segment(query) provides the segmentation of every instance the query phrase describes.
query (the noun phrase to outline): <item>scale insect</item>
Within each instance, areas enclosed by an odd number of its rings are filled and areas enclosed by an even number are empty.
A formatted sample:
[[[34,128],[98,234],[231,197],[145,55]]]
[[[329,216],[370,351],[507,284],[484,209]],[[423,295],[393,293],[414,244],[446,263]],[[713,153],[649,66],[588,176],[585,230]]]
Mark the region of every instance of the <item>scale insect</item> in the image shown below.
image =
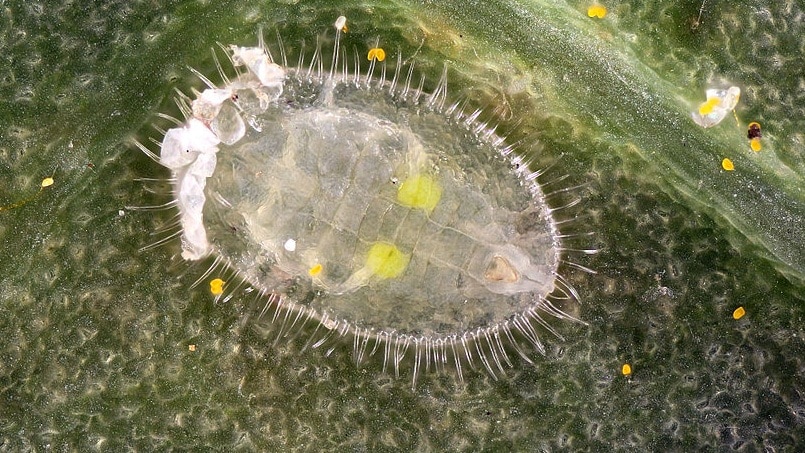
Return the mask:
[[[592,271],[568,258],[597,252],[563,244],[577,235],[560,233],[559,227],[573,223],[573,216],[558,221],[555,216],[578,205],[577,197],[560,207],[550,207],[547,199],[564,197],[572,188],[558,188],[547,193],[516,148],[479,119],[482,110],[465,111],[460,102],[449,103],[446,67],[432,91],[424,91],[425,77],[416,78],[414,64],[404,65],[399,55],[394,62],[377,43],[367,52],[368,68],[362,72],[357,53],[352,60],[342,46],[348,23],[343,16],[336,20],[332,59],[328,69],[319,44],[311,58],[290,66],[282,43],[276,61],[260,35],[258,47],[220,46],[234,70],[226,70],[216,56],[220,84],[193,70],[207,88],[176,98],[184,119],[166,118],[173,124],[154,145],[156,152],[137,142],[143,152],[171,172],[172,200],[161,207],[179,210],[177,223],[154,246],[180,240],[183,259],[208,263],[209,267],[192,287],[209,280],[211,294],[219,301],[256,291],[261,317],[278,325],[278,337],[312,323],[311,348],[351,337],[357,364],[374,355],[396,375],[409,366],[413,386],[423,369],[453,370],[462,381],[465,368],[483,367],[494,377],[512,365],[512,352],[532,363],[532,350],[545,354],[540,329],[560,337],[544,317],[581,321],[560,309],[560,304],[580,300],[577,292],[560,272],[561,267]],[[547,184],[561,185],[561,177]]]

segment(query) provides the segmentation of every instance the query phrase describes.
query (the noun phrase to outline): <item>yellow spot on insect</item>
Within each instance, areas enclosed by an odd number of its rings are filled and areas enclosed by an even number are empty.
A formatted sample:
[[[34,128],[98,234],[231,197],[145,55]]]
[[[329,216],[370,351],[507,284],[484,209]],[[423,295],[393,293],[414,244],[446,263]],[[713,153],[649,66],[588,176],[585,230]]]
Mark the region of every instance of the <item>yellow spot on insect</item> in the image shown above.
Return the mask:
[[[384,49],[377,47],[376,48],[369,49],[367,58],[371,61],[374,60],[380,61],[384,61],[386,55]]]
[[[40,186],[41,188],[45,188],[50,186],[54,184],[54,180],[52,177],[48,177],[43,179]]]
[[[632,373],[632,369],[630,364],[626,363],[622,365],[622,367],[621,371],[624,376],[630,376]]]
[[[373,244],[368,253],[366,260],[366,267],[372,274],[384,279],[394,278],[399,276],[406,268],[410,260],[410,256],[403,253],[395,246],[389,243],[381,242]]]
[[[405,206],[413,208],[419,208],[429,213],[433,210],[440,200],[442,192],[442,188],[436,180],[429,176],[425,175],[415,175],[402,183],[398,190],[397,197],[399,202]]]
[[[734,166],[733,162],[728,158],[724,158],[722,161],[722,168],[727,171],[733,171],[735,167]]]
[[[219,278],[215,278],[217,279],[213,279],[210,283],[210,291],[212,295],[217,296],[221,295],[223,292],[223,287],[225,283],[225,281]]]
[[[196,350],[196,346],[195,344],[192,344],[188,345],[188,350],[191,352],[195,352]]]
[[[707,115],[711,113],[713,109],[721,104],[721,99],[716,97],[709,99],[705,102],[699,106],[699,115]]]
[[[602,20],[606,16],[607,10],[605,6],[598,4],[594,4],[589,6],[587,10],[588,17],[596,17]]]
[[[308,271],[308,273],[311,277],[315,277],[319,275],[322,271],[324,267],[319,263],[317,263],[311,267]]]
[[[734,310],[733,315],[732,315],[735,320],[741,319],[746,313],[744,307],[740,306]]]

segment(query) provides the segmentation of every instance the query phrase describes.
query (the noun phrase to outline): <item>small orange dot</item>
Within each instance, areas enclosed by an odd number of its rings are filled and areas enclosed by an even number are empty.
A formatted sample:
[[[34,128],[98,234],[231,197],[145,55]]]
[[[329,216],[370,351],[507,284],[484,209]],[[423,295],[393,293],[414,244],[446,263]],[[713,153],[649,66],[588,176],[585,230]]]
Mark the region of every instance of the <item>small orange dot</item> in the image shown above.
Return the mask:
[[[225,281],[219,278],[215,278],[217,279],[213,279],[210,283],[210,291],[214,296],[218,296],[222,294],[223,292],[223,287],[225,283]]]
[[[622,373],[624,376],[628,376],[632,374],[632,369],[630,365],[631,364],[625,363],[622,367]]]
[[[735,168],[733,163],[730,159],[726,158],[725,157],[722,161],[722,168],[727,171],[733,171]]]
[[[371,61],[375,60],[383,62],[386,56],[385,51],[381,48],[373,48],[368,51],[367,59]]]
[[[607,8],[602,5],[596,4],[592,4],[594,5],[589,6],[587,11],[588,17],[596,17],[603,20],[607,13]]]
[[[759,152],[762,148],[761,143],[759,138],[754,138],[750,140],[750,145],[751,149],[755,152]]]
[[[736,320],[741,319],[746,313],[745,309],[741,306],[737,308],[736,308],[733,313],[733,318]]]
[[[323,267],[320,263],[316,263],[315,265],[310,268],[308,272],[310,276],[314,277],[318,275],[322,272],[323,268]]]

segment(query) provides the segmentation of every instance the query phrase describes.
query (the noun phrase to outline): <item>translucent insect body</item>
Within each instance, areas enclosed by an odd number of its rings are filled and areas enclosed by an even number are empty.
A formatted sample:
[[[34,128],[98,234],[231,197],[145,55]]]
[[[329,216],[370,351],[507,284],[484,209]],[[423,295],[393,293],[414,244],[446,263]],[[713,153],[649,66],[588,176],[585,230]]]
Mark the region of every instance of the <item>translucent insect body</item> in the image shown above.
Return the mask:
[[[370,340],[396,370],[410,344],[415,348],[414,380],[421,360],[454,364],[460,375],[462,366],[477,356],[492,373],[508,360],[502,338],[525,358],[520,340],[544,350],[534,325],[548,326],[539,312],[562,318],[571,318],[551,304],[551,297],[575,299],[575,291],[557,274],[561,250],[557,229],[543,192],[527,165],[490,127],[476,121],[478,112],[467,115],[456,104],[446,105],[446,72],[430,94],[412,84],[413,67],[405,71],[399,58],[394,69],[387,72],[385,52],[377,46],[368,53],[369,71],[361,74],[357,57],[353,72],[341,60],[340,42],[347,20],[338,18],[332,66],[324,71],[320,49],[306,67],[275,63],[265,47],[224,47],[238,74],[229,77],[219,64],[221,87],[197,73],[208,87],[191,98],[181,95],[178,102],[187,120],[165,133],[158,156],[139,146],[171,171],[175,202],[180,212],[182,257],[194,261],[210,256],[216,257],[206,276],[224,267],[294,319],[315,319],[330,332],[354,335],[357,361],[361,359]],[[216,278],[209,289],[217,297],[231,286]]]

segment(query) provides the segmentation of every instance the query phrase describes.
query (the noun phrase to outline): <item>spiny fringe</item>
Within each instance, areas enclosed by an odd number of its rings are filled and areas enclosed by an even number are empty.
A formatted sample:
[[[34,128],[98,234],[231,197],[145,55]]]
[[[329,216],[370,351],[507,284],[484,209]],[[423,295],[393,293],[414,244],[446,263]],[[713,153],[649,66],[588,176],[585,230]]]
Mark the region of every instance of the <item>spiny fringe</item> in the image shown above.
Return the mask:
[[[526,363],[534,363],[530,351],[544,355],[546,350],[538,332],[539,327],[562,341],[563,337],[543,318],[545,314],[555,318],[587,324],[555,306],[552,300],[561,302],[578,301],[578,292],[562,277],[557,275],[557,291],[541,301],[535,301],[534,306],[494,326],[479,328],[459,335],[437,336],[419,336],[362,328],[347,321],[319,315],[316,311],[290,301],[286,298],[270,291],[260,290],[255,298],[264,302],[257,316],[258,320],[266,317],[269,311],[274,311],[269,322],[275,346],[281,339],[295,338],[309,325],[313,330],[302,347],[315,349],[326,348],[325,355],[330,355],[341,339],[351,336],[354,363],[358,366],[377,354],[382,354],[382,373],[392,372],[398,379],[402,371],[411,364],[411,384],[414,389],[421,372],[454,370],[461,383],[466,369],[477,370],[479,364],[493,379],[497,379],[513,366],[508,351],[514,351]],[[210,276],[211,271],[204,274],[201,280]]]

